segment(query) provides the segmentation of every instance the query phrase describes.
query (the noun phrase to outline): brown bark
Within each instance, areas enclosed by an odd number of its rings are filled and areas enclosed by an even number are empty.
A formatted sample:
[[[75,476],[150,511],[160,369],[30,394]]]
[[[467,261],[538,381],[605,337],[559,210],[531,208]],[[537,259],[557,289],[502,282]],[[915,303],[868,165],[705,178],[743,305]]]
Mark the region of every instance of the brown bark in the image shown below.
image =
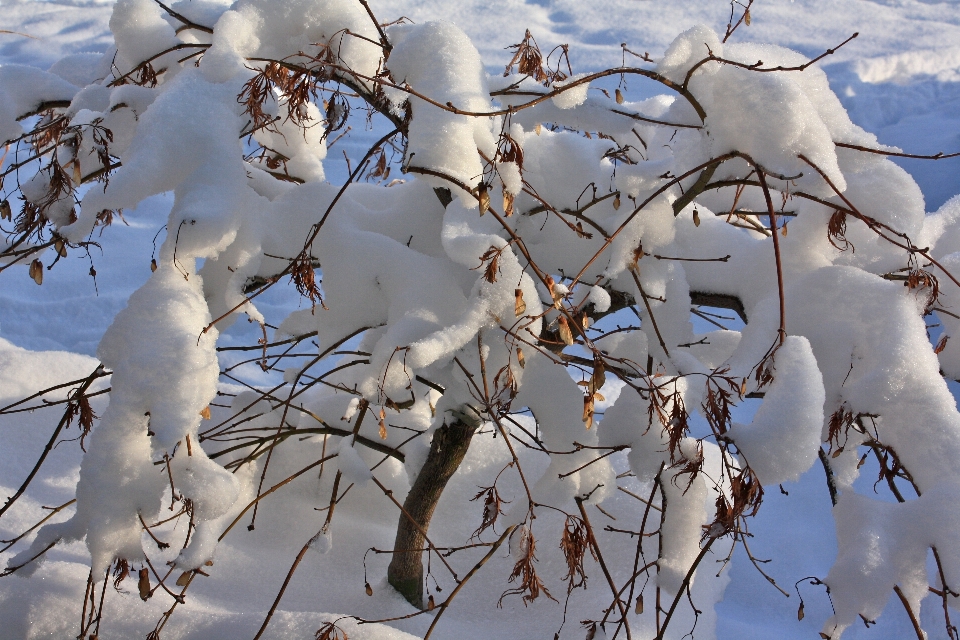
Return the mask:
[[[432,516],[447,483],[461,463],[468,449],[473,435],[481,422],[467,419],[469,423],[458,420],[449,425],[445,424],[435,431],[428,456],[405,500],[398,524],[393,557],[388,569],[388,581],[405,599],[418,608],[424,609],[422,552],[426,542],[425,538]]]

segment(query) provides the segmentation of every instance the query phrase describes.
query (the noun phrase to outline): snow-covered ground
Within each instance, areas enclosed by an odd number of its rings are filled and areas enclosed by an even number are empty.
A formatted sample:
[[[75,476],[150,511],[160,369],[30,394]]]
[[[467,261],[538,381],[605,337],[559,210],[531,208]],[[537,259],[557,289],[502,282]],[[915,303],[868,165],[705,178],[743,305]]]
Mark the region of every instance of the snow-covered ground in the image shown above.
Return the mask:
[[[813,57],[858,32],[860,36],[820,63],[855,123],[878,135],[880,142],[920,154],[960,151],[960,0],[937,2],[913,0],[760,0],[753,9],[753,23],[738,32],[738,39],[781,44]],[[155,239],[165,222],[171,199],[159,195],[141,204],[96,240],[103,246],[89,256],[71,255],[37,287],[22,268],[0,272],[0,406],[54,383],[86,377],[97,365],[94,355],[101,335],[131,293],[148,278]],[[417,22],[440,18],[457,23],[470,36],[486,60],[509,61],[507,50],[529,28],[544,50],[568,42],[574,72],[621,64],[621,45],[657,57],[679,32],[701,22],[723,31],[730,5],[722,0],[514,0],[372,0],[373,9],[383,21],[405,16]],[[814,638],[830,606],[821,588],[800,583],[807,617],[799,622],[793,583],[807,576],[826,576],[837,548],[809,543],[832,539],[833,522],[824,495],[822,470],[816,466],[798,482],[783,486],[789,495],[770,492],[753,526],[755,556],[775,559],[763,568],[793,595],[785,599],[739,554],[726,571],[731,581],[716,609],[717,638]],[[202,578],[163,632],[163,638],[221,639],[253,637],[299,548],[315,533],[324,516],[314,513],[316,485],[305,478],[285,502],[266,503],[253,533],[240,526],[225,539],[209,578]],[[411,608],[384,583],[386,556],[370,553],[365,564],[375,595],[364,595],[363,556],[369,547],[390,548],[397,514],[382,496],[368,486],[362,498],[345,505],[333,530],[335,554],[308,554],[287,590],[266,638],[309,638],[330,614],[349,613],[373,619],[405,615]],[[22,63],[47,68],[65,54],[106,50],[111,1],[0,2],[0,64]],[[0,579],[0,638],[62,638],[75,636],[88,566],[84,544],[58,546],[33,577]],[[437,631],[439,638],[545,638],[560,626],[563,606],[543,599],[526,608],[515,598],[496,608],[496,598],[513,563],[509,558],[495,557],[456,602]],[[78,442],[63,442],[53,451],[30,494],[0,521],[0,538],[10,538],[43,517],[42,505],[61,505],[73,497],[81,454]],[[0,417],[0,495],[11,495],[27,475],[61,413],[55,408]],[[462,544],[475,527],[454,510],[473,496],[483,469],[506,461],[487,435],[476,443],[440,507],[433,528],[446,532],[437,543]],[[129,580],[122,595],[109,588],[100,638],[144,637],[170,602],[160,596],[143,604]],[[931,212],[960,190],[960,159],[937,161],[899,160],[920,184]],[[596,566],[587,595],[572,600],[563,637],[583,637],[578,621],[610,603]],[[406,638],[424,633],[429,622],[422,617],[383,626],[343,624],[352,640]],[[846,638],[905,638],[914,634],[910,622],[894,601],[875,628],[850,628]],[[261,298],[259,309],[277,318],[292,303],[276,290]],[[221,337],[222,344],[256,341],[252,328],[237,325]],[[546,575],[564,559],[546,541],[540,557]],[[276,481],[298,467],[298,460],[281,460],[267,479]],[[944,634],[929,599],[922,613],[929,629]],[[631,80],[631,97],[649,96],[653,88]],[[705,637],[712,613],[706,611],[696,637]],[[606,559],[611,565],[633,562],[630,549],[620,558]],[[401,471],[383,474],[403,488]],[[360,147],[360,141],[340,143],[349,151]],[[93,405],[99,414],[105,405],[101,396]],[[77,437],[76,426],[64,436]]]

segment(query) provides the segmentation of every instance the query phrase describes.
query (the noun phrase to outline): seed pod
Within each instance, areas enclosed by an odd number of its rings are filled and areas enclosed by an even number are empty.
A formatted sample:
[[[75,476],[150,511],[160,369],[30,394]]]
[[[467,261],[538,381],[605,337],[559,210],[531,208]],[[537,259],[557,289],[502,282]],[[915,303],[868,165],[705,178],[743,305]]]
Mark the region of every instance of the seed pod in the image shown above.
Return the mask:
[[[515,196],[504,191],[503,197],[503,201],[504,215],[508,217],[512,216],[514,212],[514,204]]]
[[[623,104],[624,102],[624,98],[622,93],[620,89],[618,87],[615,91],[615,97],[617,104]]]
[[[782,228],[782,236],[786,237],[788,234],[788,225],[785,224]]]
[[[751,16],[749,9],[746,9],[744,15],[744,21],[747,26],[750,26],[752,21]]]
[[[695,227],[699,227],[700,225],[700,220],[699,211],[695,208],[693,211],[693,220]]]
[[[542,129],[542,127],[541,123],[537,123],[535,126],[535,132],[538,137],[541,133]]]
[[[189,583],[190,579],[191,572],[185,571],[180,575],[175,584],[181,587],[185,587]]]
[[[478,185],[478,193],[480,216],[482,216],[489,210],[490,204],[490,199],[486,183],[482,182]]]
[[[803,620],[805,616],[804,609],[804,604],[801,602],[798,609],[797,617],[798,621],[802,621]]]
[[[82,176],[79,161],[75,159],[73,162],[73,181],[75,185],[79,185],[82,180]]]
[[[428,599],[427,606],[427,610],[431,611],[435,609],[436,606],[433,595],[430,595]]]
[[[150,268],[151,268],[151,272],[155,272],[157,270],[158,266],[156,259],[151,259],[151,263]]]
[[[525,302],[523,298],[523,293],[522,289],[517,288],[515,291],[515,316],[519,317],[524,314],[526,310],[526,306]]]
[[[518,363],[522,369],[525,367],[525,358],[522,349],[519,347],[517,347],[516,352]]]
[[[558,320],[558,329],[560,337],[566,345],[574,345],[574,339],[568,322],[565,316],[560,316]]]
[[[140,597],[144,602],[151,597],[151,593],[148,568],[144,567],[139,572],[138,588]]]
[[[621,202],[619,194],[614,197],[613,204],[613,206],[615,210],[619,210],[620,206],[621,206]]]
[[[60,257],[67,257],[67,251],[65,243],[62,239],[57,239],[54,244],[55,249]]]
[[[0,219],[5,220],[12,220],[12,214],[11,207],[8,200],[4,199],[5,200],[0,201]]]
[[[387,433],[385,421],[385,410],[381,407],[379,414],[379,437],[383,440],[387,440]]]
[[[644,605],[643,594],[639,594],[636,600],[635,609],[635,614],[639,615],[644,612]]]
[[[211,411],[209,405],[202,410],[200,412],[201,417],[205,420],[210,420],[211,418]]]
[[[30,277],[34,280],[37,285],[42,285],[43,277],[43,263],[38,259],[36,259],[31,262],[29,273]]]
[[[843,451],[843,447],[841,447],[832,453],[831,458],[836,458],[840,455],[841,455]]]
[[[365,583],[365,592],[367,596],[373,596],[373,590],[370,584],[369,583]]]

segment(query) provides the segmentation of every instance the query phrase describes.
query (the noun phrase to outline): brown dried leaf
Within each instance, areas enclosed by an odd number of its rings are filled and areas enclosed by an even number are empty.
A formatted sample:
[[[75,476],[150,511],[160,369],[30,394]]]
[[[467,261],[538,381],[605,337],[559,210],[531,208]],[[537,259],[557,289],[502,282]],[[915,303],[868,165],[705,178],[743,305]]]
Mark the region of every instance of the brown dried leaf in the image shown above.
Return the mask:
[[[510,595],[523,595],[522,599],[525,605],[537,599],[542,593],[552,600],[556,601],[537,574],[535,565],[536,561],[535,550],[536,541],[528,524],[520,528],[519,551],[516,555],[519,557],[507,582],[513,583],[520,577],[520,586],[506,590],[501,596],[497,606],[502,606],[503,599]]]
[[[567,318],[561,315],[558,319],[558,330],[561,340],[567,345],[574,345],[574,339]]]
[[[525,302],[523,298],[523,293],[522,289],[518,288],[515,291],[515,316],[518,317],[522,316],[526,310],[526,306]]]
[[[618,87],[615,91],[615,97],[617,104],[623,104],[624,102],[624,97],[620,89]]]
[[[503,197],[503,201],[504,215],[507,217],[511,217],[514,212],[514,204],[515,196],[505,191],[504,190]]]
[[[587,430],[591,428],[593,423],[594,409],[594,395],[586,395],[583,400],[583,409],[582,420],[584,423]]]
[[[567,566],[567,575],[562,579],[568,582],[568,595],[574,588],[581,587],[586,588],[586,576],[583,564],[586,552],[588,548],[596,561],[596,556],[591,544],[592,540],[589,531],[582,519],[572,516],[567,516],[560,544]]]
[[[934,350],[934,354],[940,354],[945,348],[949,339],[949,335],[943,335],[937,344]]]
[[[42,285],[43,279],[43,263],[38,259],[34,259],[31,263],[29,270],[30,277],[34,280],[37,285]]]
[[[211,410],[209,405],[202,410],[200,412],[201,417],[205,420],[210,420],[211,418]]]
[[[144,601],[148,600],[151,596],[150,582],[149,577],[149,570],[145,567],[139,570],[138,590],[140,598]]]
[[[487,184],[481,181],[477,186],[477,190],[480,216],[482,216],[490,209],[490,199]]]
[[[189,583],[192,571],[184,571],[178,578],[175,583],[177,586],[184,587]]]
[[[829,243],[842,252],[849,249],[855,252],[855,246],[845,238],[846,226],[846,218],[847,214],[838,208],[829,219],[827,233]]]

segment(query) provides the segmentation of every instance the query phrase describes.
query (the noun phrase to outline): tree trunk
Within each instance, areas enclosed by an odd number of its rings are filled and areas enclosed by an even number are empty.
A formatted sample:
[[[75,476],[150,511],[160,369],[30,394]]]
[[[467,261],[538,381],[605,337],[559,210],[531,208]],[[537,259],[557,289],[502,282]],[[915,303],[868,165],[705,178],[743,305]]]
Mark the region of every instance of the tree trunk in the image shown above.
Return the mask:
[[[388,581],[408,602],[421,609],[425,607],[423,593],[424,576],[421,555],[426,543],[425,535],[444,488],[463,460],[473,435],[480,424],[480,420],[471,420],[467,417],[465,421],[459,419],[450,425],[444,424],[434,434],[428,456],[405,500],[398,524],[393,557],[388,569]]]

